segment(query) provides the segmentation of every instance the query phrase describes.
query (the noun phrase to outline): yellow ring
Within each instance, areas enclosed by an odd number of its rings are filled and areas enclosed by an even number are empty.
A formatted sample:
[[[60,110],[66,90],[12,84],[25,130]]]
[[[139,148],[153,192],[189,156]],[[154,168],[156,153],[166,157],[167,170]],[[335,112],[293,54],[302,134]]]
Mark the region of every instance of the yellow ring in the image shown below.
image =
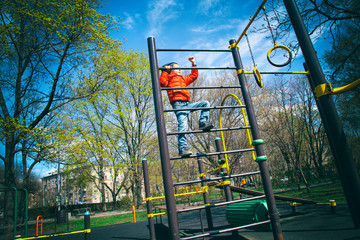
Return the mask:
[[[270,64],[277,67],[282,67],[287,65],[291,62],[292,58],[291,50],[287,47],[283,45],[278,45],[275,43],[273,47],[269,50],[267,54],[267,58]],[[281,64],[277,64],[271,61],[270,56],[271,52],[275,50],[276,49],[283,49],[288,52],[289,56],[288,60],[285,63]]]
[[[234,97],[238,102],[240,106],[242,103],[240,99],[234,94],[228,94],[223,100],[221,104],[222,107],[226,99],[230,96]],[[250,147],[253,147],[252,142],[252,141],[249,129],[246,129]],[[244,125],[247,126],[248,126],[247,120],[244,108],[242,108],[242,112],[244,120]],[[223,145],[224,150],[226,153],[226,148],[223,131],[220,131]],[[222,110],[224,109],[220,109],[219,118],[219,125],[221,129],[222,127]],[[226,168],[229,173],[229,166],[228,161],[227,154],[225,154]],[[252,151],[252,154],[253,160],[256,160],[256,157],[254,151]]]
[[[255,80],[256,80],[256,82],[261,89],[263,86],[262,77],[259,71],[256,66],[256,64],[253,71],[253,72]]]

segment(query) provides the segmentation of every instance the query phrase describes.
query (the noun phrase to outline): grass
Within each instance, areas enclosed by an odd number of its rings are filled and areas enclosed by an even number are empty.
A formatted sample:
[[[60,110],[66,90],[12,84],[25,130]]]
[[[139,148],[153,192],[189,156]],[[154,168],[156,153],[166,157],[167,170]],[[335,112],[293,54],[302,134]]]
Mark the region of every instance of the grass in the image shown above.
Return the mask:
[[[340,182],[337,182],[326,185],[316,186],[311,187],[311,192],[307,192],[305,188],[299,191],[295,190],[289,191],[282,193],[276,194],[285,196],[317,201],[328,204],[329,200],[336,200],[337,203],[346,203],[345,197]],[[129,223],[133,222],[133,218],[132,213],[125,213],[123,214],[96,218],[94,217],[91,218],[91,228],[95,228],[117,224]],[[76,231],[84,229],[84,222],[83,218],[78,220],[73,220],[69,222],[69,231]],[[43,223],[43,235],[49,234],[53,234],[55,231],[55,223]],[[136,211],[136,220],[139,221],[147,220],[147,211]],[[210,196],[211,200],[223,198],[221,191],[211,191]],[[56,232],[67,232],[67,224],[56,225]],[[29,225],[28,230],[28,236],[35,236],[36,226],[34,225]],[[201,202],[202,200],[202,196],[195,196],[191,198],[192,202],[196,201]],[[184,200],[185,204],[189,201]]]
[[[340,182],[336,182],[326,185],[324,185],[311,187],[311,192],[307,192],[306,188],[299,191],[295,190],[284,192],[286,193],[280,193],[276,195],[279,195],[293,197],[299,198],[316,201],[320,202],[325,203],[329,202],[329,200],[334,200],[338,203],[346,203],[345,195],[344,195],[342,187]]]
[[[91,228],[95,228],[118,224],[129,223],[133,222],[133,217],[132,213],[124,213],[124,214],[102,217],[97,217],[99,218],[93,217],[91,219]],[[76,220],[69,221],[69,232],[75,231],[84,230],[84,219],[80,219]],[[47,235],[55,233],[55,223],[43,223],[43,235]],[[147,220],[147,211],[136,211],[136,221]],[[67,224],[56,224],[56,233],[67,232]],[[36,225],[28,225],[28,236],[36,236]]]

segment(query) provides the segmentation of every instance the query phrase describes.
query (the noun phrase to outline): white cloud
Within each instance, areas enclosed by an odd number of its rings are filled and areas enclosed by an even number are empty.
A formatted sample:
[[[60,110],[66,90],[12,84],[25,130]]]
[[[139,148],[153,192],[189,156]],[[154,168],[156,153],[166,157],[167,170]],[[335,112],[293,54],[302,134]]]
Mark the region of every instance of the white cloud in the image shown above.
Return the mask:
[[[150,10],[148,11],[147,15],[147,19],[149,23],[149,27],[150,29],[147,35],[150,36],[156,36],[160,34],[162,30],[163,25],[170,20],[175,19],[177,18],[182,7],[182,5],[178,3],[177,3],[173,0],[161,0],[159,1],[155,0],[151,2],[150,2],[148,6]]]
[[[203,33],[211,33],[220,31],[234,28],[233,26],[227,23],[228,24],[218,25],[214,27],[210,26],[199,26],[191,29],[192,32]]]
[[[206,15],[220,16],[223,15],[226,9],[227,3],[221,0],[201,0],[198,5],[198,13],[200,13]]]
[[[124,28],[129,30],[134,28],[133,27],[133,26],[135,22],[133,17],[126,13],[124,13],[125,15],[126,16],[122,22],[122,24]]]

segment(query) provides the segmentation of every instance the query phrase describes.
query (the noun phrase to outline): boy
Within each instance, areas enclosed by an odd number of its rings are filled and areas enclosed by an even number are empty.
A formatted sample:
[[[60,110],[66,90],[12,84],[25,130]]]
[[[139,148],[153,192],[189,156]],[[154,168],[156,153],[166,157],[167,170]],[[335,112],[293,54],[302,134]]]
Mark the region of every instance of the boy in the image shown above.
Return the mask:
[[[162,72],[160,78],[160,83],[162,87],[176,88],[177,87],[186,87],[197,79],[198,75],[198,69],[192,69],[190,74],[186,76],[181,75],[181,69],[170,69],[173,68],[179,68],[178,64],[174,62],[163,65],[167,70]],[[167,90],[168,95],[170,103],[174,109],[192,108],[207,107],[210,105],[208,101],[190,102],[190,93],[188,89],[176,89],[172,90]],[[185,132],[188,128],[188,115],[192,111],[187,110],[183,111],[175,111],[178,123],[178,132]],[[213,125],[209,121],[209,110],[201,110],[199,121],[199,130],[207,131],[213,128]],[[185,157],[191,155],[192,153],[187,147],[187,142],[185,134],[178,134],[178,148],[180,157]],[[196,67],[195,57],[189,57],[188,59],[192,64],[193,67]]]

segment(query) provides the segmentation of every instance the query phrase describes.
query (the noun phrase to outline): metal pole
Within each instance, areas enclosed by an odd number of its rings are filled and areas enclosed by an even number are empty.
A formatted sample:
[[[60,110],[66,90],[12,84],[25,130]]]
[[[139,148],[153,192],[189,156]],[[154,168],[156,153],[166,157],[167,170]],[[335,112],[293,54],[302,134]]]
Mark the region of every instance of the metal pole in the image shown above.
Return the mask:
[[[355,163],[340,120],[331,96],[329,95],[325,95],[319,97],[316,101],[325,129],[339,174],[347,201],[355,227],[360,229],[360,178],[357,172]],[[283,0],[295,32],[310,74],[308,77],[312,90],[319,85],[327,83],[326,81],[315,51],[299,11],[294,1],[292,0]]]
[[[213,224],[211,210],[209,207],[205,209],[207,220],[208,227],[211,231],[213,228]],[[203,159],[199,158],[197,159],[199,172],[201,174],[204,172]],[[210,204],[209,194],[210,193],[206,192],[204,193],[203,194],[204,204],[206,205]],[[201,182],[201,186],[204,187],[208,186],[207,185],[207,183],[203,182]],[[204,179],[203,175],[202,177],[201,175],[200,180]]]
[[[14,229],[13,235],[14,239],[16,237],[17,221],[17,209],[18,199],[17,201],[18,197],[18,192],[16,187],[12,187],[13,190],[14,188],[14,203],[15,201],[14,210]]]
[[[226,199],[226,201],[231,201],[233,200],[231,190],[230,192],[230,188],[228,184],[227,184],[225,185],[224,186],[224,191]],[[218,138],[215,138],[216,151],[218,152],[222,152],[224,151],[223,147],[221,143],[221,139],[217,137]],[[219,159],[218,161],[219,165],[225,164],[224,154],[219,154]],[[227,175],[228,175],[227,170],[226,168],[221,168],[220,171],[220,175],[224,176]]]
[[[231,191],[229,185],[230,185],[230,181],[228,179],[227,181],[222,181],[226,200],[228,202],[233,200],[232,192]],[[215,140],[216,151],[218,152],[222,152],[224,151],[223,147],[221,143],[221,139],[217,137]],[[224,154],[219,154],[219,159],[218,161],[219,165],[222,165],[226,163],[225,159],[224,158]],[[226,168],[221,168],[220,170],[220,174],[223,176],[230,174],[228,173]],[[232,233],[233,239],[238,239],[239,237],[238,231],[237,230],[233,230]],[[226,182],[226,185],[225,183]]]
[[[148,40],[149,56],[151,72],[154,102],[158,136],[159,142],[160,154],[163,177],[163,181],[165,193],[166,206],[167,208],[168,222],[170,230],[170,238],[173,240],[178,240],[180,239],[178,222],[176,208],[176,204],[172,179],[170,160],[166,131],[164,114],[163,113],[162,97],[160,87],[159,76],[158,63],[157,59],[155,41],[154,37],[149,37]]]
[[[85,212],[84,217],[84,228],[85,232],[84,237],[85,240],[89,240],[91,239],[90,236],[90,214],[89,212]]]
[[[266,158],[262,144],[256,144],[255,148],[257,156],[257,160],[262,177],[264,190],[269,211],[269,215],[271,223],[274,239],[279,240],[283,240],[283,236],[281,227],[280,223],[280,219],[279,215],[277,211],[276,204],[269,173],[268,167],[266,163]],[[248,87],[244,73],[238,73],[239,82],[241,86],[241,90],[246,107],[246,109],[251,129],[253,140],[259,140],[261,139],[253,106],[250,94],[248,90]],[[238,70],[244,70],[243,66],[238,48],[232,47],[232,52],[235,65]],[[232,39],[230,41],[230,45],[234,44],[236,40]]]
[[[144,179],[145,193],[146,198],[147,198],[151,197],[150,188],[150,184],[148,171],[148,167],[146,158],[143,158],[142,160],[143,172]],[[150,238],[151,240],[155,240],[156,239],[155,230],[154,221],[153,217],[148,218],[149,227],[150,233]],[[152,214],[152,204],[151,200],[147,200],[146,202],[147,208],[147,212],[148,214]]]
[[[25,227],[25,237],[29,236],[28,235],[28,193],[27,189],[23,188],[22,190],[24,191],[25,197],[25,217],[24,221]]]

